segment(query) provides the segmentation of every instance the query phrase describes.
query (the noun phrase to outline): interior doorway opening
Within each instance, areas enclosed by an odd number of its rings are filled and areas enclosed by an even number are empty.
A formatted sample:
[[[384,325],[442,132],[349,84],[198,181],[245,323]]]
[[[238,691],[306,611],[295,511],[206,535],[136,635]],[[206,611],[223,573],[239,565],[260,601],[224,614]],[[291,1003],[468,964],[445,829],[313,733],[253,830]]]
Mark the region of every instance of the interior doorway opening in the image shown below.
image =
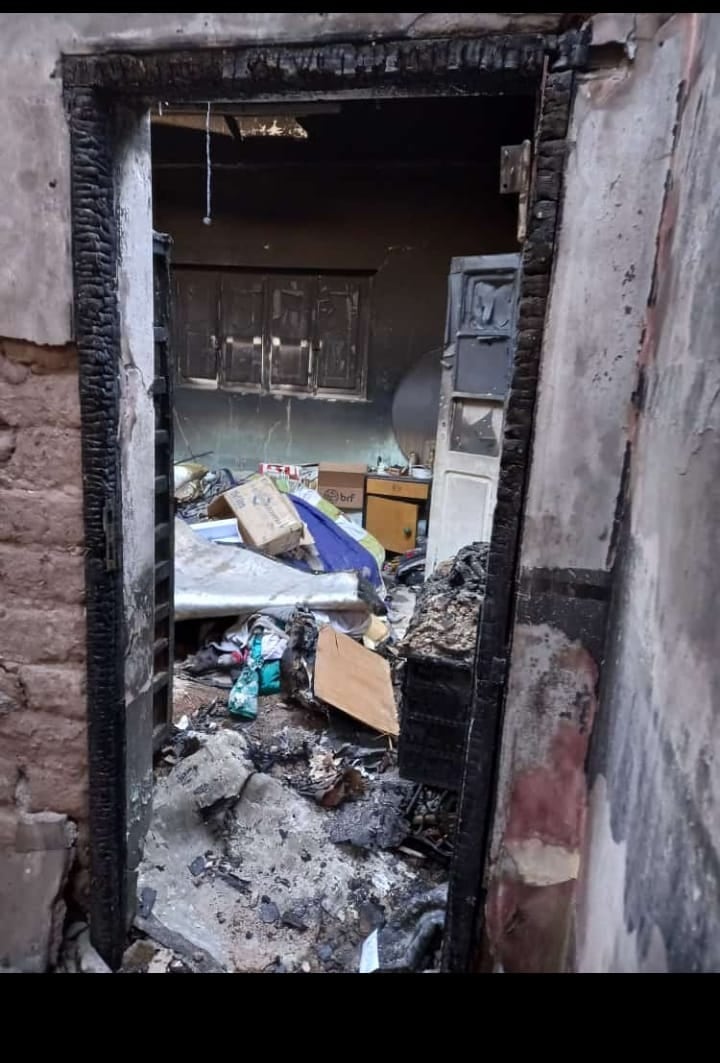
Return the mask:
[[[400,582],[390,564],[412,551],[422,554],[437,524],[433,563],[452,560],[458,549],[489,540],[502,440],[502,412],[510,377],[519,244],[519,197],[502,192],[503,149],[531,139],[536,98],[529,94],[453,99],[372,99],[290,104],[169,104],[159,101],[152,114],[153,225],[170,247],[169,379],[155,398],[159,418],[173,405],[175,510],[196,536],[213,538],[213,550],[236,553],[235,530],[216,518],[222,492],[271,470],[285,470],[291,498],[297,500],[293,478],[304,479],[305,502],[324,493],[324,470],[361,472],[356,494],[338,506],[374,559],[374,618],[315,611],[315,622],[349,634],[363,648],[389,662],[388,696],[374,686],[373,672],[336,677],[341,691],[334,710],[306,704],[286,687],[287,649],[278,662],[277,690],[267,683],[245,718],[231,709],[259,612],[264,670],[273,669],[277,645],[298,621],[294,609],[244,607],[242,592],[225,614],[210,592],[183,604],[170,642],[156,638],[156,688],[174,646],[173,732],[155,731],[163,803],[179,799],[161,766],[187,756],[187,733],[214,744],[230,728],[246,745],[233,753],[283,787],[273,796],[304,822],[306,851],[298,859],[268,810],[257,812],[253,842],[237,805],[219,835],[195,856],[176,838],[171,847],[182,854],[157,868],[158,831],[151,826],[139,887],[156,892],[158,917],[182,930],[190,918],[207,924],[202,940],[211,955],[242,969],[354,970],[360,940],[412,900],[442,909],[451,853],[481,594],[480,567],[469,578],[465,597],[476,596],[475,608],[463,607],[450,651],[424,616],[417,653],[404,660],[403,641],[419,591]],[[416,684],[403,684],[403,669],[435,679],[461,707],[438,727],[433,714],[410,704]],[[396,743],[371,716],[385,696],[398,708],[404,686],[413,739],[397,773]],[[454,625],[455,598],[441,585],[420,604],[439,629]],[[501,363],[491,386],[472,383],[475,361],[490,362],[499,344]],[[369,722],[335,711],[344,696],[367,703]],[[443,386],[443,370],[464,328],[469,331],[450,382]],[[336,879],[326,896],[312,867],[319,861]],[[443,490],[432,478],[437,440],[442,441]],[[292,583],[296,555],[271,550]],[[185,875],[184,901],[170,903],[168,883]],[[483,504],[452,489],[457,480],[465,494],[479,482]],[[297,928],[302,924],[319,937],[310,951]],[[168,545],[163,539],[156,567],[162,578]],[[399,585],[405,612],[398,616],[393,592]],[[506,297],[496,283],[498,267],[508,284]],[[440,942],[426,942],[425,967]],[[281,848],[266,859],[270,833]],[[415,478],[413,465],[427,469],[427,480]],[[320,843],[318,829],[337,839]],[[285,958],[277,967],[278,938]],[[339,910],[347,923],[337,932]]]
[[[142,503],[157,490],[156,464],[147,460],[153,444],[153,387],[144,387],[154,374],[151,292],[152,234],[149,110],[185,110],[183,125],[205,134],[205,149],[212,159],[214,106],[237,142],[281,103],[274,127],[302,124],[292,113],[309,100],[331,105],[325,116],[350,102],[491,102],[493,95],[524,98],[531,127],[533,103],[541,86],[539,171],[545,196],[558,200],[564,138],[572,87],[572,72],[547,75],[549,62],[563,72],[583,61],[583,36],[573,32],[557,37],[362,43],[201,50],[191,58],[178,54],[66,57],[63,72],[71,128],[76,331],[80,367],[85,483],[91,858],[93,869],[91,924],[94,944],[116,968],[137,906],[134,900],[152,796],[152,691],[156,555],[153,510]],[[322,376],[316,328],[306,342],[271,331],[264,313],[264,327],[252,337],[252,353],[225,341],[218,372],[218,336],[212,346],[214,377],[206,369],[183,380],[196,394],[227,391],[220,383],[241,384],[230,397],[245,402],[250,378],[255,404],[297,404],[311,411],[338,407],[349,427],[370,407],[372,345],[355,344],[350,372]],[[511,362],[513,382],[503,409],[513,443],[512,460],[501,457],[502,519],[493,529],[493,611],[507,613],[522,503],[540,339],[557,219],[555,207],[533,214],[531,201],[518,297],[518,350]],[[337,280],[372,283],[373,277],[345,266],[334,274],[326,265],[279,266],[283,275],[278,317],[286,322],[298,314],[283,308],[284,295],[306,291],[303,320],[318,321],[317,297],[325,276],[336,295]],[[490,750],[464,750],[462,806],[472,805],[477,835],[489,809],[486,767],[496,758],[496,740]],[[199,273],[262,274],[261,298],[277,308],[272,287],[279,277],[267,264],[203,269],[188,262]],[[478,859],[462,862],[461,907],[476,901]],[[502,656],[506,626],[495,623],[479,650],[495,664]],[[495,321],[496,300],[476,290],[480,325]],[[405,504],[384,482],[366,484],[365,494]],[[408,420],[388,405],[396,440],[407,434]],[[228,100],[271,106],[264,114],[246,112]],[[224,304],[222,275],[213,312],[221,323]],[[206,173],[204,218],[215,225]],[[477,760],[483,799],[478,801],[472,776]],[[427,423],[412,417],[410,427],[427,437]],[[461,949],[467,947],[472,929],[463,919]],[[493,704],[487,733],[496,732],[498,707]],[[416,502],[423,490],[420,477],[409,488]],[[326,348],[337,353],[337,335],[329,333]],[[339,302],[360,302],[346,287]],[[282,422],[277,418],[266,435],[270,441]],[[439,326],[441,364],[448,361]],[[463,292],[476,284],[468,270]],[[366,366],[364,382],[353,370]],[[478,342],[491,337],[479,329]]]

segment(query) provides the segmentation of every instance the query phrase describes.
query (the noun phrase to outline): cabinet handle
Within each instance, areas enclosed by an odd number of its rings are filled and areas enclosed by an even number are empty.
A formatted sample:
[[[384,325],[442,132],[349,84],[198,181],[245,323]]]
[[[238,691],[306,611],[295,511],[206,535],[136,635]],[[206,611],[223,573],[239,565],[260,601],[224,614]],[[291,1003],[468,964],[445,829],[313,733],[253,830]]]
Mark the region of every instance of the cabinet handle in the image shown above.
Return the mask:
[[[403,532],[404,536],[409,538],[412,534],[412,529],[409,527],[404,527]]]

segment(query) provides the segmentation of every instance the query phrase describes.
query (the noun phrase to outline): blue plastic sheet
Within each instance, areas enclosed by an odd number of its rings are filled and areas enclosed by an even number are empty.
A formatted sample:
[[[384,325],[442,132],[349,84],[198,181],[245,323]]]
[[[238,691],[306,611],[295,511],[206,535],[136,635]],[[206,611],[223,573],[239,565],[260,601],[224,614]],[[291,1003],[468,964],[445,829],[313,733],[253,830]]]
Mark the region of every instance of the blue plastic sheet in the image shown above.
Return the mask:
[[[289,496],[299,516],[307,526],[314,540],[321,561],[326,572],[357,572],[377,589],[382,588],[382,581],[378,565],[371,553],[348,535],[330,518],[317,508],[296,495]],[[303,570],[310,570],[308,565],[305,561],[287,558],[288,563]]]

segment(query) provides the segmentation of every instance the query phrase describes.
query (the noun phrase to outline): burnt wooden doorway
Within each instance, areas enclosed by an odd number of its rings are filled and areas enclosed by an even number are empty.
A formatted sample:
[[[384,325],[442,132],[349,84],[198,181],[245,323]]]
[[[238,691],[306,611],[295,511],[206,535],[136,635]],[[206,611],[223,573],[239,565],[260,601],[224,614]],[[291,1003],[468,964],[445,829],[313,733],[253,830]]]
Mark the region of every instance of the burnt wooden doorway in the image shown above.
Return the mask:
[[[179,104],[261,99],[265,101],[446,96],[485,96],[509,91],[536,94],[548,69],[542,96],[538,169],[520,285],[517,352],[507,409],[484,626],[488,633],[480,645],[475,718],[493,722],[480,745],[476,726],[471,730],[463,795],[464,814],[458,848],[459,909],[451,899],[449,929],[453,967],[461,966],[474,932],[479,885],[478,854],[488,806],[488,768],[496,760],[498,707],[505,680],[508,618],[534,404],[538,362],[560,195],[553,176],[561,172],[573,69],[585,61],[586,41],[578,31],[560,35],[486,36],[437,39],[336,41],[301,45],[288,44],[64,57],[62,74],[71,133],[72,240],[75,324],[82,412],[87,606],[87,670],[91,879],[90,910],[92,942],[112,967],[119,967],[135,900],[128,888],[129,796],[140,783],[128,766],[124,663],[130,626],[123,595],[123,574],[132,585],[134,557],[124,548],[123,505],[127,470],[117,441],[125,410],[119,381],[124,355],[120,249],[150,239],[150,233],[120,232],[117,205],[120,194],[117,124],[118,110],[133,111],[140,123],[158,99]],[[157,618],[152,615],[137,651],[152,654],[157,635]],[[138,437],[157,440],[152,422]],[[148,278],[147,302],[152,303],[152,279]],[[171,564],[171,555],[155,562]]]

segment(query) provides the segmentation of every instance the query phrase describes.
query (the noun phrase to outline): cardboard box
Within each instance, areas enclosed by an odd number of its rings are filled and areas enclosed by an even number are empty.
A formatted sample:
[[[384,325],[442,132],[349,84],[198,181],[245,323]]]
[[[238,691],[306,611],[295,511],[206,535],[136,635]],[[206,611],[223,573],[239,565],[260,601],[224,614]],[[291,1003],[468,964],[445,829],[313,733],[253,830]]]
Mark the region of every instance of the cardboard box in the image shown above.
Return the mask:
[[[295,464],[272,463],[264,462],[259,464],[258,471],[261,475],[265,475],[273,479],[286,480],[289,484],[298,483],[310,489],[317,490],[319,467],[317,463]]]
[[[389,664],[382,656],[366,648],[328,625],[320,629],[317,645],[314,675],[314,692],[318,698],[383,734],[399,736],[399,724]]]
[[[340,509],[356,511],[362,509],[363,503],[365,477],[367,472],[367,465],[357,464],[329,463],[320,463],[319,469],[318,490],[322,497]]]
[[[271,555],[277,555],[293,549],[299,545],[304,535],[304,524],[299,518],[289,498],[278,490],[272,480],[265,476],[258,476],[243,484],[232,488],[212,501],[208,507],[208,517],[213,518],[235,517],[245,543]]]

